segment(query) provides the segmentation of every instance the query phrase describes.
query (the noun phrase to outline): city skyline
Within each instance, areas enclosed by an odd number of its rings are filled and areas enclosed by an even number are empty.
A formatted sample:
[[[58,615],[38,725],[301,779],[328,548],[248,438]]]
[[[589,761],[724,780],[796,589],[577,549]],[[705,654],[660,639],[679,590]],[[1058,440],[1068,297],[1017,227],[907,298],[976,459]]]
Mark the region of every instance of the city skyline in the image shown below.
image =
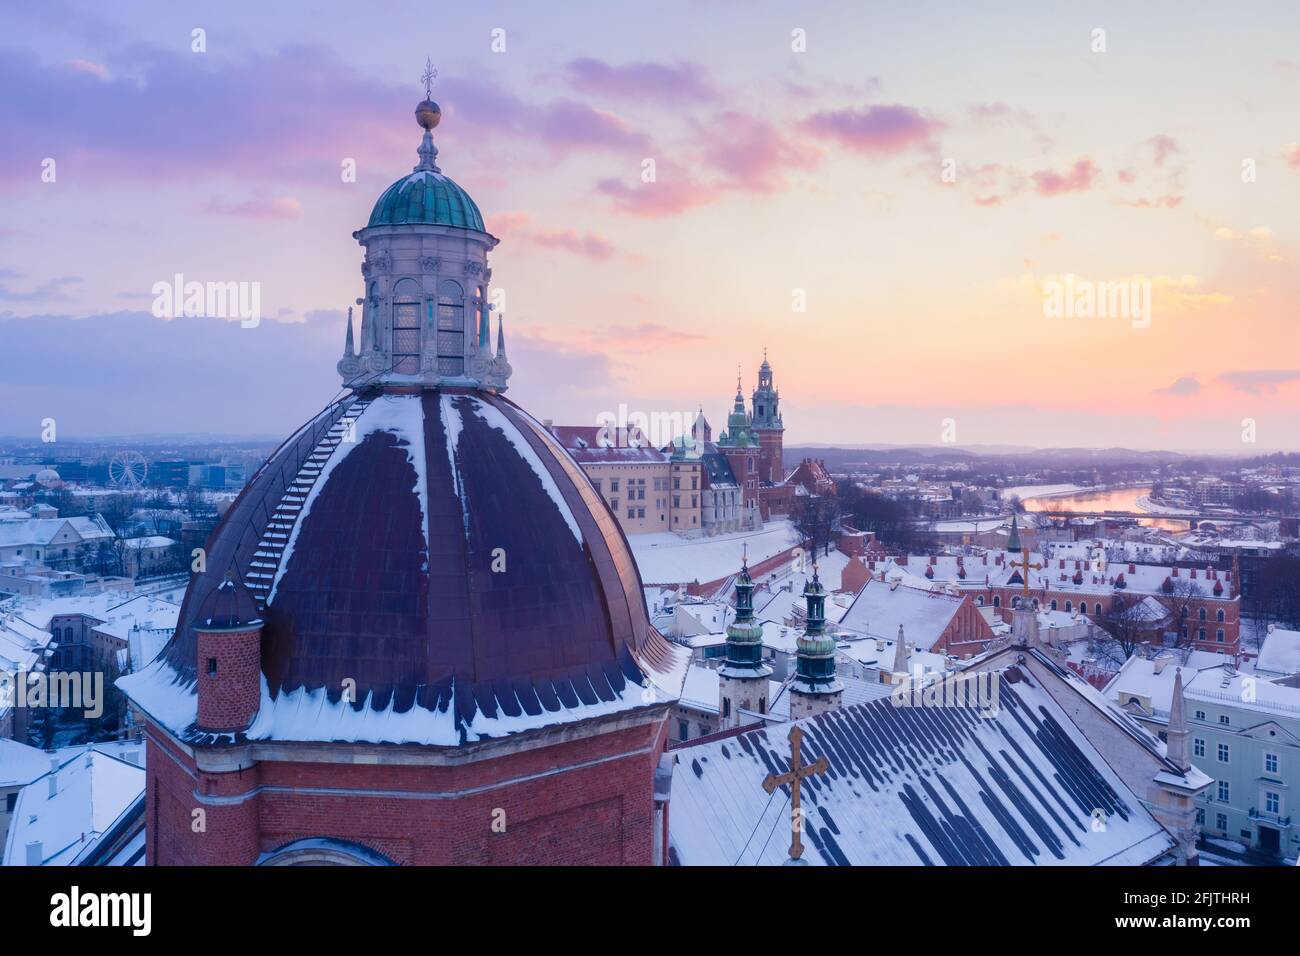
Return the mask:
[[[1292,369],[1300,151],[1289,115],[1300,66],[1284,41],[1299,15],[1282,5],[1263,6],[1248,20],[1210,14],[1198,21],[1106,4],[1080,15],[943,12],[944,31],[924,31],[925,18],[886,11],[846,33],[835,3],[794,14],[716,4],[633,15],[600,26],[507,5],[440,21],[437,38],[391,26],[420,8],[398,5],[390,19],[342,9],[316,21],[270,11],[157,10],[125,30],[77,3],[1,14],[11,40],[0,47],[0,78],[18,94],[0,107],[7,137],[0,187],[11,216],[0,232],[0,322],[7,344],[0,432],[36,439],[47,417],[69,438],[156,432],[279,435],[334,395],[347,306],[361,293],[360,250],[346,235],[362,225],[374,195],[416,161],[410,113],[425,56],[434,58],[444,121],[436,133],[442,167],[474,194],[500,246],[493,258],[515,373],[509,394],[541,416],[582,425],[623,406],[649,413],[701,408],[719,427],[739,363],[747,396],[766,346],[781,390],[790,445],[941,445],[951,419],[957,444],[1259,452],[1299,447],[1300,369]],[[263,319],[251,329],[230,318],[154,318],[154,287],[178,274],[201,281],[259,283]],[[1068,278],[1150,289],[1150,312],[1091,318],[1048,317],[1049,289]],[[57,162],[54,182],[41,181],[46,159]],[[655,160],[655,182],[643,182],[644,160]],[[353,160],[355,183],[339,174]]]

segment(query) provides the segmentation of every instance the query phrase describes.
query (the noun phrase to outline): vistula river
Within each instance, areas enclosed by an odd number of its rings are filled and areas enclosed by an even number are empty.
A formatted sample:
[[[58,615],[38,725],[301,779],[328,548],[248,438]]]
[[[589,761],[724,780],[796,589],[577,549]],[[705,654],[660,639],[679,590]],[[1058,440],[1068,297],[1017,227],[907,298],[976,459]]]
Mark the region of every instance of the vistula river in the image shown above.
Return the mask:
[[[1141,503],[1152,492],[1150,485],[1101,491],[1087,490],[1076,493],[1039,497],[1027,497],[1022,500],[1027,512],[1062,511],[1097,513],[1109,511],[1116,512],[1149,512],[1150,508]],[[1177,532],[1189,530],[1189,522],[1185,520],[1154,517],[1139,519],[1139,524],[1164,530]]]

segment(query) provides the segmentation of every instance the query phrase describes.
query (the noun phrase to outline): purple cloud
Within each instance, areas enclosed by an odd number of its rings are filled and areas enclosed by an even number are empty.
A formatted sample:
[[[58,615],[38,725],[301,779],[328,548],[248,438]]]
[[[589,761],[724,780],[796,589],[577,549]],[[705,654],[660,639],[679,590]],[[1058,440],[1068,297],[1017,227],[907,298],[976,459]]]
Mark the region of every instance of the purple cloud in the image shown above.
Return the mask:
[[[1175,396],[1190,396],[1199,394],[1203,387],[1195,376],[1190,375],[1180,377],[1167,387],[1155,390],[1157,393]]]
[[[1066,171],[1061,173],[1051,170],[1043,170],[1033,173],[1031,177],[1035,184],[1036,191],[1042,196],[1056,196],[1085,191],[1091,188],[1099,175],[1099,170],[1091,159],[1084,158],[1077,161]]]
[[[567,63],[566,70],[568,82],[576,89],[589,94],[633,100],[648,100],[676,103],[684,101],[715,101],[719,95],[699,65],[685,62],[670,66],[649,62],[637,62],[619,65],[613,65],[594,58],[580,58]]]
[[[153,47],[135,47],[121,68],[111,59],[98,71],[81,64],[46,65],[27,52],[0,50],[0,88],[23,91],[21,96],[0,97],[0,126],[14,145],[0,162],[0,180],[37,182],[43,157],[56,159],[60,181],[167,179],[208,175],[337,184],[343,157],[356,158],[361,174],[393,175],[396,155],[414,157],[419,132],[410,114],[417,94],[410,86],[376,81],[326,47],[287,46],[275,51],[225,59],[214,53],[201,56]],[[531,142],[559,155],[585,149],[645,148],[649,140],[617,115],[577,101],[528,102],[474,75],[449,78],[437,94],[446,115],[437,142],[472,151],[479,137],[509,138],[515,144]]]
[[[914,108],[900,105],[879,105],[862,108],[852,108],[814,113],[799,125],[809,133],[828,139],[857,152],[880,155],[894,154],[913,147],[932,147],[934,138],[946,125]]]
[[[1237,391],[1252,395],[1274,394],[1279,386],[1300,379],[1300,370],[1240,370],[1222,373],[1218,379]]]
[[[754,192],[769,192],[783,186],[786,172],[793,169],[811,169],[820,159],[820,151],[783,135],[777,128],[767,121],[735,111],[729,111],[713,116],[707,128],[701,129],[698,138],[702,144],[704,164],[724,176],[721,186]]]

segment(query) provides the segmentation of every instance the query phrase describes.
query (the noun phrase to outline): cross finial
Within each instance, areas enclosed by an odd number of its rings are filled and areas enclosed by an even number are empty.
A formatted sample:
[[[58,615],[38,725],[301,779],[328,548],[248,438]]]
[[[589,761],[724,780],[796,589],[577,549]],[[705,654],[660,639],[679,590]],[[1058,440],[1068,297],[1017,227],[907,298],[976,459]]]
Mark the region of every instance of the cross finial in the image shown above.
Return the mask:
[[[432,83],[438,74],[431,61],[431,58],[427,58],[425,69],[421,76],[421,80],[425,85],[426,99],[431,99],[432,93]]]
[[[791,788],[791,823],[792,839],[789,852],[791,860],[798,860],[802,856],[803,848],[801,837],[803,826],[803,812],[801,808],[801,783],[805,778],[826,772],[829,766],[828,760],[824,753],[814,764],[803,764],[801,754],[801,745],[804,735],[802,728],[797,724],[791,728],[789,736],[791,747],[790,771],[781,775],[771,774],[763,781],[763,789],[770,794],[779,786],[788,784]]]
[[[1032,569],[1042,569],[1044,564],[1038,563],[1031,564],[1029,560],[1029,550],[1027,547],[1022,548],[1022,559],[1019,563],[1013,559],[1008,562],[1012,568],[1020,567],[1024,572],[1022,581],[1023,585],[1023,596],[1028,597],[1030,593],[1029,580],[1029,571]]]

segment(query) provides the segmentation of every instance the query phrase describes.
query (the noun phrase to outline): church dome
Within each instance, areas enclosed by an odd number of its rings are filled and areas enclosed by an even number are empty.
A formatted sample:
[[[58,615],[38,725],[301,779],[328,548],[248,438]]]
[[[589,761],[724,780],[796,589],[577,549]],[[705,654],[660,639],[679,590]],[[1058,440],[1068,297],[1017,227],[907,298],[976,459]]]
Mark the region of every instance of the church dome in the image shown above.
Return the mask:
[[[145,710],[163,685],[183,691],[197,675],[197,635],[215,597],[239,578],[260,606],[263,702],[247,738],[360,740],[451,745],[663,701],[652,688],[656,672],[673,671],[673,651],[649,625],[637,568],[618,524],[576,464],[541,424],[503,396],[472,389],[376,390],[344,398],[298,431],[261,468],[208,541],[207,568],[188,588],[175,637],[155,665],[165,671],[130,688]],[[192,741],[205,737],[183,711],[172,731]]]
[[[418,169],[389,186],[376,202],[367,224],[369,227],[413,223],[451,226],[486,232],[479,208],[465,190],[445,175],[426,169]]]

